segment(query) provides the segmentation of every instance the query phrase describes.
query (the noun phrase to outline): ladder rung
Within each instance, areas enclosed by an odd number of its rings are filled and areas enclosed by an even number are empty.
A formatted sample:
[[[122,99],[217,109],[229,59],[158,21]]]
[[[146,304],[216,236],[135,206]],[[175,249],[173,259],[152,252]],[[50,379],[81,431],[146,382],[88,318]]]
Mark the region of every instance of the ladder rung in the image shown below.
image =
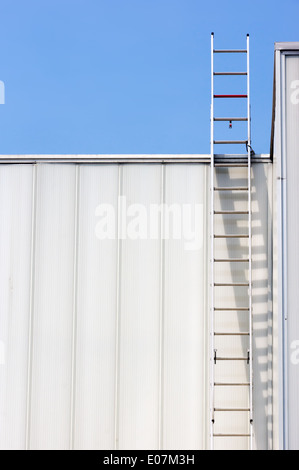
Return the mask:
[[[249,259],[245,259],[239,258],[241,259],[234,258],[230,258],[232,259],[214,259],[214,262],[242,262],[246,263],[249,262]]]
[[[217,191],[248,191],[249,188],[247,187],[214,187],[214,190]]]
[[[234,141],[214,141],[214,144],[225,144],[223,145],[228,144],[247,144],[247,140],[238,140]]]
[[[214,283],[214,286],[217,287],[249,287],[249,283]]]
[[[213,96],[215,97],[213,98],[246,98],[249,96],[246,94],[218,94]]]
[[[221,121],[229,121],[227,122],[236,121],[248,121],[248,118],[244,117],[245,118],[239,117],[229,118],[223,117],[221,118],[214,118],[214,121],[218,122]]]
[[[243,358],[239,357],[230,357],[232,358],[226,357],[217,357],[217,361],[248,361],[248,357]]]
[[[227,210],[229,211],[214,211],[214,214],[217,215],[248,215],[249,213],[249,211],[233,211]]]
[[[250,437],[250,434],[213,434],[213,437]]]
[[[216,53],[247,53],[247,50],[245,49],[214,49],[213,52]]]
[[[218,308],[214,307],[214,311],[249,311],[249,308],[245,307],[241,307],[237,308],[239,307],[229,308]]]
[[[214,75],[217,76],[246,76],[247,74],[247,72],[214,72]]]
[[[214,411],[217,412],[249,412],[250,410],[250,408],[214,408]]]
[[[250,383],[214,383],[214,386],[250,386]]]
[[[239,235],[233,234],[231,235],[214,235],[214,238],[241,238],[239,239],[244,238],[249,238],[249,235]]]
[[[215,168],[216,167],[225,168],[235,168],[244,167],[248,168],[248,164],[246,163],[214,163]]]
[[[236,333],[238,332],[232,333],[225,333],[215,332],[214,335],[217,336],[248,336],[251,334],[247,332],[240,332]]]

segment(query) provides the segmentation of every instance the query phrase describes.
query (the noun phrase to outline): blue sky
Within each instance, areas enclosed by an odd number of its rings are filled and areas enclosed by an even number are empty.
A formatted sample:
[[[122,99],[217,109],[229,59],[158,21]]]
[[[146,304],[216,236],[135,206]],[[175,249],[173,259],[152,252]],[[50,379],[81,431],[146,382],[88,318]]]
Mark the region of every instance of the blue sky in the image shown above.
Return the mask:
[[[216,0],[208,2],[190,0],[0,0],[0,78],[5,84],[5,104],[0,106],[0,154],[64,154],[209,153],[210,129],[210,33],[214,30],[216,47],[244,48],[247,34],[251,34],[251,76],[252,132],[253,146],[256,153],[269,153],[272,100],[274,41],[299,41],[299,0],[287,0],[281,2],[266,0]],[[233,64],[222,64],[230,68]]]

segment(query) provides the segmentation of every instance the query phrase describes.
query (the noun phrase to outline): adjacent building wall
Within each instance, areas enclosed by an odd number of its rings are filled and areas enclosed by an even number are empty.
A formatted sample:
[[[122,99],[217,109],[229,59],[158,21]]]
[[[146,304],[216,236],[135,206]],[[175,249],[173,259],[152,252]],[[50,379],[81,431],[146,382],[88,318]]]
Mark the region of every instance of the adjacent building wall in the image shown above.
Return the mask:
[[[299,394],[299,333],[298,310],[298,273],[299,259],[298,242],[299,234],[298,189],[299,167],[299,43],[277,43],[275,55],[275,114],[273,139],[275,180],[274,190],[277,213],[275,220],[274,240],[277,248],[274,252],[275,267],[274,274],[277,281],[274,285],[274,294],[277,301],[274,305],[277,322],[277,329],[278,346],[276,358],[277,396],[275,402],[276,414],[278,418],[280,432],[277,437],[280,448],[291,449],[299,449],[299,430],[298,426],[299,416],[298,398]]]

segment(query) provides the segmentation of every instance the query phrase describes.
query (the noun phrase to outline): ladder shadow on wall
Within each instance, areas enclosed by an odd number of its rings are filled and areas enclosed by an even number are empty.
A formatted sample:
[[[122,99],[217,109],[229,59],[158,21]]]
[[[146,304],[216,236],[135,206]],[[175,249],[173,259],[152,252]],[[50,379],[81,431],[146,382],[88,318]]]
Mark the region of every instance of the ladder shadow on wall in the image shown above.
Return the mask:
[[[272,431],[272,354],[271,267],[271,257],[269,253],[271,249],[271,226],[267,221],[272,220],[270,196],[268,192],[268,164],[252,164],[252,295],[253,317],[253,410],[254,422],[253,426],[255,447],[259,449],[266,449],[271,448],[273,436]],[[215,312],[216,318],[215,324],[221,325],[222,331],[249,331],[248,316],[245,311],[237,311],[237,308],[248,307],[248,287],[233,287],[218,288],[215,294],[215,305],[232,306],[236,307],[236,311],[230,312]],[[240,238],[226,239],[215,242],[215,258],[218,250],[219,258],[248,258],[248,240]],[[238,283],[248,281],[248,264],[243,263],[220,263],[216,266],[215,277],[216,283],[221,277],[225,282]],[[216,181],[218,187],[241,187],[247,185],[247,168],[218,167],[216,171]],[[215,233],[234,234],[246,234],[248,230],[248,216],[222,215],[215,222]],[[218,340],[217,354],[229,356],[240,355],[247,356],[249,342],[247,336],[240,337],[228,337]],[[215,196],[215,209],[225,211],[244,210],[247,202],[247,192],[239,193],[235,191]],[[249,382],[249,366],[244,362],[243,369],[245,379]],[[233,369],[228,374],[237,373]]]

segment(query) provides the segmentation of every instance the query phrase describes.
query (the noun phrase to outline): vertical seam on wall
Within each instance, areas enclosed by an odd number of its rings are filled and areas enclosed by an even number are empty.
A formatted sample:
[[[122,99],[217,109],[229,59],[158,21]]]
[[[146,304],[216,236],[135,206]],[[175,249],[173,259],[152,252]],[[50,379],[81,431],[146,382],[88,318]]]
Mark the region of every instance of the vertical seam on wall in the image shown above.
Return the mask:
[[[71,370],[71,390],[70,413],[70,449],[74,449],[75,425],[75,402],[76,396],[75,392],[76,382],[76,350],[77,328],[77,292],[78,270],[78,238],[79,202],[79,193],[80,187],[79,183],[80,167],[79,165],[76,165],[75,180],[75,209],[74,232],[74,253],[73,276],[73,306],[72,329],[72,347]]]
[[[277,300],[278,306],[277,311],[278,345],[278,350],[277,354],[279,359],[278,372],[278,410],[279,420],[278,431],[279,447],[285,451],[285,416],[284,393],[285,395],[284,378],[285,371],[284,330],[283,303],[282,293],[283,295],[282,253],[283,231],[282,220],[283,212],[282,207],[283,203],[282,190],[282,180],[277,178],[276,182],[277,190],[277,269],[278,273],[277,280]],[[282,162],[284,151],[283,153],[282,105],[277,114],[277,128],[279,128],[277,150],[277,176],[283,177]],[[275,59],[277,62],[276,80],[277,88],[277,103],[283,104],[282,75],[282,55],[280,51],[275,51]]]
[[[164,295],[165,263],[165,251],[164,228],[164,215],[165,193],[165,171],[166,169],[165,164],[161,163],[161,200],[160,223],[160,294],[159,317],[159,392],[158,415],[158,448],[159,450],[163,449],[163,393],[164,389],[163,387],[164,365]]]
[[[27,371],[27,386],[26,409],[26,418],[25,441],[25,448],[27,451],[30,447],[30,434],[31,404],[32,382],[32,365],[33,343],[33,328],[34,306],[34,292],[35,272],[35,268],[36,224],[36,214],[37,170],[37,164],[33,165],[32,186],[32,203],[31,226],[31,248],[30,271],[30,289],[29,312],[28,344]]]
[[[289,375],[288,352],[288,320],[287,275],[287,229],[288,231],[286,216],[287,218],[286,209],[286,187],[284,178],[286,178],[287,151],[286,132],[287,119],[286,112],[286,55],[282,54],[281,58],[282,62],[281,67],[281,72],[282,78],[281,82],[282,94],[281,98],[282,106],[282,120],[281,124],[282,130],[282,138],[281,143],[282,147],[281,170],[281,227],[281,272],[282,276],[281,283],[282,311],[283,327],[283,401],[284,423],[284,450],[289,450],[289,411],[288,400],[289,396],[288,389]]]
[[[119,163],[118,170],[118,180],[117,221],[117,252],[116,295],[116,323],[115,346],[115,399],[114,410],[115,414],[114,429],[114,449],[118,451],[119,443],[119,380],[120,358],[120,312],[121,290],[121,247],[122,249],[121,240],[122,216],[121,211],[120,196],[122,195],[123,187],[123,165]]]

